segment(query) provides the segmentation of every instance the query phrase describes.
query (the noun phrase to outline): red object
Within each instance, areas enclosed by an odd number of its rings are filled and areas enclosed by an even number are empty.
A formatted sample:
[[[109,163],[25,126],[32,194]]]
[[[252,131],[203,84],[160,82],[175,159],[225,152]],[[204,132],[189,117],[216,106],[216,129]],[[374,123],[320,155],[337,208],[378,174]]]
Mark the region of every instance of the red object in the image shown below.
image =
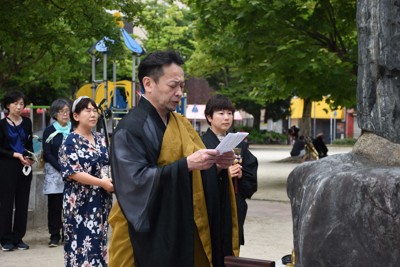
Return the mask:
[[[43,114],[41,113],[46,112],[46,109],[38,108],[37,110],[37,114]]]
[[[348,109],[346,113],[346,127],[345,132],[346,130],[345,136],[348,138],[353,138],[354,136],[354,109]]]

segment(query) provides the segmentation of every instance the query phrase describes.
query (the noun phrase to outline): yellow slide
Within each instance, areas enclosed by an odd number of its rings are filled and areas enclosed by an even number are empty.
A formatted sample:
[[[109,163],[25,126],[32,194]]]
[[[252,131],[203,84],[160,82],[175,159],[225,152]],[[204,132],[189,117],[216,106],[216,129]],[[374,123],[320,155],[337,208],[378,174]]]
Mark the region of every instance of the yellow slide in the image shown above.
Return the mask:
[[[108,87],[107,102],[109,107],[110,105],[115,92],[115,88],[119,89],[119,90],[124,92],[124,98],[126,98],[128,106],[128,110],[132,108],[132,93],[136,93],[132,91],[132,82],[127,80],[123,80],[121,81],[117,81],[114,87],[114,82],[110,82],[109,80],[107,83]],[[95,95],[93,98],[92,91],[92,84],[86,84],[81,87],[77,92],[76,94],[76,98],[77,98],[81,96],[88,96],[94,99],[96,103],[100,103],[103,98],[104,100],[104,83],[100,83],[96,88]]]

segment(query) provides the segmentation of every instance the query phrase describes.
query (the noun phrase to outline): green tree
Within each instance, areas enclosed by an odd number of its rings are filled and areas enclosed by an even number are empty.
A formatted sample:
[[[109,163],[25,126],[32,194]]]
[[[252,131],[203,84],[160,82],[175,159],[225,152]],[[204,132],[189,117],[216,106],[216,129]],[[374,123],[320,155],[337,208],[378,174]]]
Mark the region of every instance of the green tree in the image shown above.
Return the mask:
[[[162,2],[154,0],[148,1],[146,7],[137,15],[139,18],[138,25],[142,27],[146,33],[146,37],[143,41],[145,47],[147,51],[152,51],[169,49],[179,51],[186,60],[190,58],[195,48],[194,43],[192,23],[194,21],[194,17],[188,8],[177,1]]]
[[[301,1],[297,0],[252,0],[224,1],[220,0],[212,1],[188,0],[187,3],[198,19],[195,24],[197,48],[192,60],[191,64],[196,67],[199,75],[203,74],[211,76],[215,73],[220,73],[221,68],[230,68],[232,76],[240,77],[237,81],[247,83],[246,87],[234,86],[231,80],[230,85],[238,90],[244,90],[246,95],[264,96],[265,100],[272,99],[284,99],[291,95],[296,95],[303,98],[306,104],[304,109],[302,125],[303,134],[308,135],[310,130],[311,100],[321,100],[323,96],[330,96],[329,101],[334,100],[335,105],[353,106],[355,102],[356,75],[357,61],[355,0],[346,1],[340,0]],[[233,76],[232,71],[238,72]]]
[[[128,5],[124,1],[110,0],[89,0],[85,1],[59,0],[45,1],[31,0],[29,1],[2,1],[2,7],[0,13],[2,20],[0,27],[0,84],[1,92],[18,89],[29,92],[36,99],[30,99],[39,104],[48,104],[50,100],[44,96],[70,96],[84,82],[90,80],[90,58],[86,52],[91,45],[105,36],[117,41],[120,35],[116,24],[112,16],[106,10],[130,8],[132,12],[141,6],[132,4]],[[35,91],[46,90],[36,95]],[[118,41],[115,46],[121,46]],[[113,49],[114,54],[119,49]],[[35,97],[40,95],[44,98]]]

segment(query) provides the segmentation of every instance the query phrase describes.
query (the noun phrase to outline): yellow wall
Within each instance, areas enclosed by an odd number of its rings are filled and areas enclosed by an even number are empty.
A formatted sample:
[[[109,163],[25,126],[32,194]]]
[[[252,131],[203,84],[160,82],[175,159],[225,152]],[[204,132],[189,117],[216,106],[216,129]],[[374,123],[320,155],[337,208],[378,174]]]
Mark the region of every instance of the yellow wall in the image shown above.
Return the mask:
[[[325,102],[325,99],[322,100],[317,102],[312,102],[312,105],[311,118],[322,119],[328,119],[333,118],[340,119],[344,119],[344,110],[341,108],[337,110],[336,111],[336,118],[334,115],[334,111],[330,109],[329,105]],[[303,114],[303,111],[304,103],[303,99],[297,97],[293,97],[291,100],[291,119],[301,119]]]

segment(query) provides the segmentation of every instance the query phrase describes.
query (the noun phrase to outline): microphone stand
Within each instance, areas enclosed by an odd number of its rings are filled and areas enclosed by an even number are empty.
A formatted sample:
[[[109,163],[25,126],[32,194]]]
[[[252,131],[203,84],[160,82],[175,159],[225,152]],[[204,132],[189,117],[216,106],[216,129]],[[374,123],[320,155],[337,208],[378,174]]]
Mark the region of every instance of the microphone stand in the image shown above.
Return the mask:
[[[105,97],[100,103],[98,106],[98,108],[100,111],[100,115],[102,120],[102,124],[105,136],[106,146],[108,154],[110,155],[109,152],[110,152],[109,150],[110,142],[108,133],[107,122],[106,117],[107,119],[107,114],[105,110],[102,107],[102,106],[106,100]]]
[[[110,142],[107,125],[107,119],[108,113],[104,110],[102,106],[106,100],[105,97],[100,103],[98,106],[99,111],[100,109],[100,114],[102,122],[102,124],[105,136],[106,148],[109,157],[110,167],[111,165],[110,144]],[[102,175],[106,175],[104,176],[107,177],[111,178],[111,169],[112,168],[108,167]]]

